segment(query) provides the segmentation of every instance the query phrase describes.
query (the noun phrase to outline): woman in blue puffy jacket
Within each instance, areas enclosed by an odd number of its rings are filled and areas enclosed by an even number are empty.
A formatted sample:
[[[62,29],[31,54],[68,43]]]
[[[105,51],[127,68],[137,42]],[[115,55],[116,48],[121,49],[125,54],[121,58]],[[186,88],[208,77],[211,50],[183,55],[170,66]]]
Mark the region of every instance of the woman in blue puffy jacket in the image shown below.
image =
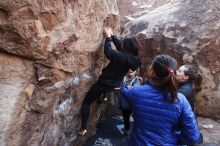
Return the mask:
[[[130,102],[133,114],[134,121],[132,133],[131,138],[129,144],[131,146],[175,146],[179,144],[184,144],[179,142],[183,142],[188,145],[199,143],[201,137],[197,123],[193,112],[187,99],[181,94],[177,92],[177,88],[175,76],[174,72],[177,64],[175,59],[167,55],[157,55],[154,59],[147,74],[149,79],[147,84],[142,86],[137,86],[131,89],[126,89],[128,88],[122,86],[120,90],[121,94]],[[176,131],[180,131],[178,135]]]

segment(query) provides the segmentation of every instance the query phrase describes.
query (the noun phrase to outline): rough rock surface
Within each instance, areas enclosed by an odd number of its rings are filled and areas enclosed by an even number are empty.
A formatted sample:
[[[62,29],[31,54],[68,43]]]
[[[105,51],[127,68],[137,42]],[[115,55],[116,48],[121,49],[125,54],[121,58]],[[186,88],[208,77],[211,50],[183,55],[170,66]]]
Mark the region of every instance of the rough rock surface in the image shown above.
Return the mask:
[[[123,25],[131,20],[132,20],[139,17],[140,16],[144,16],[142,15],[146,14],[151,11],[158,7],[163,5],[172,0],[118,0],[118,4],[119,10],[120,15],[121,25]]]
[[[197,95],[197,111],[199,115],[215,119],[220,119],[220,84],[219,80],[220,74],[220,62],[219,64],[220,52],[219,48],[220,46],[219,40],[220,34],[220,4],[217,0],[212,1],[200,0],[173,0],[168,3],[157,8],[143,16],[140,17],[126,24],[124,34],[128,36],[137,36],[141,46],[140,52],[143,63],[141,70],[144,77],[145,75],[145,71],[148,67],[154,56],[161,53],[170,54],[178,60],[179,65],[184,64],[191,64],[197,67],[198,71],[203,75],[202,91]]]
[[[21,127],[20,123],[24,122],[26,118],[27,114],[26,110],[25,109],[25,104],[29,99],[32,93],[34,87],[32,83],[33,81],[34,71],[33,62],[28,60],[19,58],[12,55],[11,55],[0,53],[0,120],[1,118],[0,125],[0,145],[6,145],[7,137],[11,136],[13,136],[8,134],[11,129],[16,130],[11,132],[15,133],[17,137],[18,136],[20,135],[23,127]],[[13,145],[14,145],[18,142],[16,141],[15,140]],[[12,121],[16,121],[17,122],[12,122]]]
[[[204,146],[206,145],[209,146],[208,144],[214,144],[219,145],[220,143],[220,122],[218,122],[208,118],[204,118],[200,117],[198,119],[200,130],[201,128],[201,133],[203,134],[204,142],[203,141]]]
[[[77,134],[80,127],[80,110],[82,101],[88,89],[96,79],[107,62],[103,54],[103,26],[111,26],[115,32],[119,32],[119,21],[117,4],[117,0],[40,0],[36,1],[32,0],[16,0],[10,1],[0,0],[0,52],[0,90],[0,145],[14,145],[18,146],[31,145],[83,145],[87,138],[78,138]],[[100,113],[99,105],[94,103],[88,127],[89,131],[93,131]]]

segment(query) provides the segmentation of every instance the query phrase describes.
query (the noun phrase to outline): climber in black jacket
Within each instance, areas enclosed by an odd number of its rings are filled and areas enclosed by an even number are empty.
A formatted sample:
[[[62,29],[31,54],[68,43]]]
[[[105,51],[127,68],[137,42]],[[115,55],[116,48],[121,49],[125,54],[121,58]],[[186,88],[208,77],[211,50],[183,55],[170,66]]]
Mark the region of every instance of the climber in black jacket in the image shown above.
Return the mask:
[[[79,133],[81,135],[85,135],[87,132],[86,128],[88,119],[90,112],[90,105],[103,94],[104,94],[112,90],[120,85],[122,81],[124,76],[125,76],[129,69],[136,70],[141,64],[141,62],[139,58],[138,59],[138,54],[139,46],[135,38],[126,38],[122,41],[117,38],[117,37],[113,35],[113,34],[110,27],[104,29],[105,41],[104,49],[104,53],[108,60],[110,61],[108,65],[103,69],[101,74],[96,82],[92,85],[83,101],[82,108],[82,120],[81,129]],[[113,49],[111,43],[113,42],[116,48],[117,49]]]

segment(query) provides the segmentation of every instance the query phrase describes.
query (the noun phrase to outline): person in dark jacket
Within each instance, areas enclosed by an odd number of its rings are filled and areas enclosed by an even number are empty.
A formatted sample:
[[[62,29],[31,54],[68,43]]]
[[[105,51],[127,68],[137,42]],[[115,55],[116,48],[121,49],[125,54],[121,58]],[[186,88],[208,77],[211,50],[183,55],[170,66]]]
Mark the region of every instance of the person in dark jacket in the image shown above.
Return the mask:
[[[186,97],[190,104],[193,111],[194,111],[195,98],[195,94],[201,91],[202,76],[198,73],[196,69],[189,65],[182,65],[176,72],[176,78],[179,84],[178,89],[178,91],[184,95]]]
[[[191,109],[190,105],[185,96],[177,92],[177,85],[175,75],[176,64],[177,64],[175,59],[167,55],[157,55],[154,59],[147,73],[148,79],[149,79],[146,85],[136,86],[131,89],[129,89],[123,86],[120,89],[121,94],[130,102],[133,114],[134,122],[132,130],[131,138],[129,142],[129,146],[174,146],[178,145],[179,139],[183,140],[188,144],[195,144],[199,142],[201,137],[197,123],[194,114]],[[179,129],[180,131],[179,135],[176,134]]]
[[[201,91],[202,76],[198,73],[196,69],[190,65],[182,65],[176,72],[176,77],[178,84],[178,91],[185,96],[188,101],[189,102],[193,112],[194,111],[195,111],[195,95],[200,91]],[[201,142],[203,141],[203,137],[201,132]],[[184,141],[180,143],[182,143],[182,144],[186,144],[185,143]],[[189,144],[189,145],[186,146],[194,146]],[[196,114],[195,112],[193,113]]]
[[[100,98],[101,95],[113,90],[114,88],[119,86],[129,69],[135,70],[136,69],[141,65],[141,62],[139,58],[138,59],[138,54],[139,46],[135,38],[126,38],[122,41],[112,34],[112,32],[110,28],[105,28],[104,31],[105,38],[104,53],[108,60],[110,61],[108,65],[103,69],[101,74],[96,82],[92,85],[83,101],[82,108],[82,118],[81,129],[79,133],[80,135],[84,135],[87,133],[86,126],[87,128],[87,123],[90,112],[90,106],[96,99]],[[112,44],[113,42],[116,48],[117,49],[112,49]]]
[[[130,117],[132,112],[131,110],[130,103],[122,96],[124,95],[119,94],[119,107],[121,108],[122,114],[124,125],[124,135],[127,136],[130,134],[128,132],[130,128]],[[131,88],[135,86],[140,85],[142,81],[142,78],[137,76],[138,70],[135,70],[133,71],[130,69],[127,74],[124,78],[122,84],[124,86],[125,86],[130,89]]]

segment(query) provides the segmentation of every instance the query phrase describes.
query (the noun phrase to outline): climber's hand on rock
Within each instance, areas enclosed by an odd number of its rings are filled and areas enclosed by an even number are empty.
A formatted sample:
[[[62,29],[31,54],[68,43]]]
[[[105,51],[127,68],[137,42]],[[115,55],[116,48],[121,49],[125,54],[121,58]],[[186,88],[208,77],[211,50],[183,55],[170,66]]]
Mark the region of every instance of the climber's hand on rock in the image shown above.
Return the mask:
[[[107,26],[105,29],[104,27],[104,36],[107,37],[111,37],[111,28],[110,30]]]
[[[112,37],[113,33],[113,32],[111,28],[110,27],[107,27],[109,30]]]

